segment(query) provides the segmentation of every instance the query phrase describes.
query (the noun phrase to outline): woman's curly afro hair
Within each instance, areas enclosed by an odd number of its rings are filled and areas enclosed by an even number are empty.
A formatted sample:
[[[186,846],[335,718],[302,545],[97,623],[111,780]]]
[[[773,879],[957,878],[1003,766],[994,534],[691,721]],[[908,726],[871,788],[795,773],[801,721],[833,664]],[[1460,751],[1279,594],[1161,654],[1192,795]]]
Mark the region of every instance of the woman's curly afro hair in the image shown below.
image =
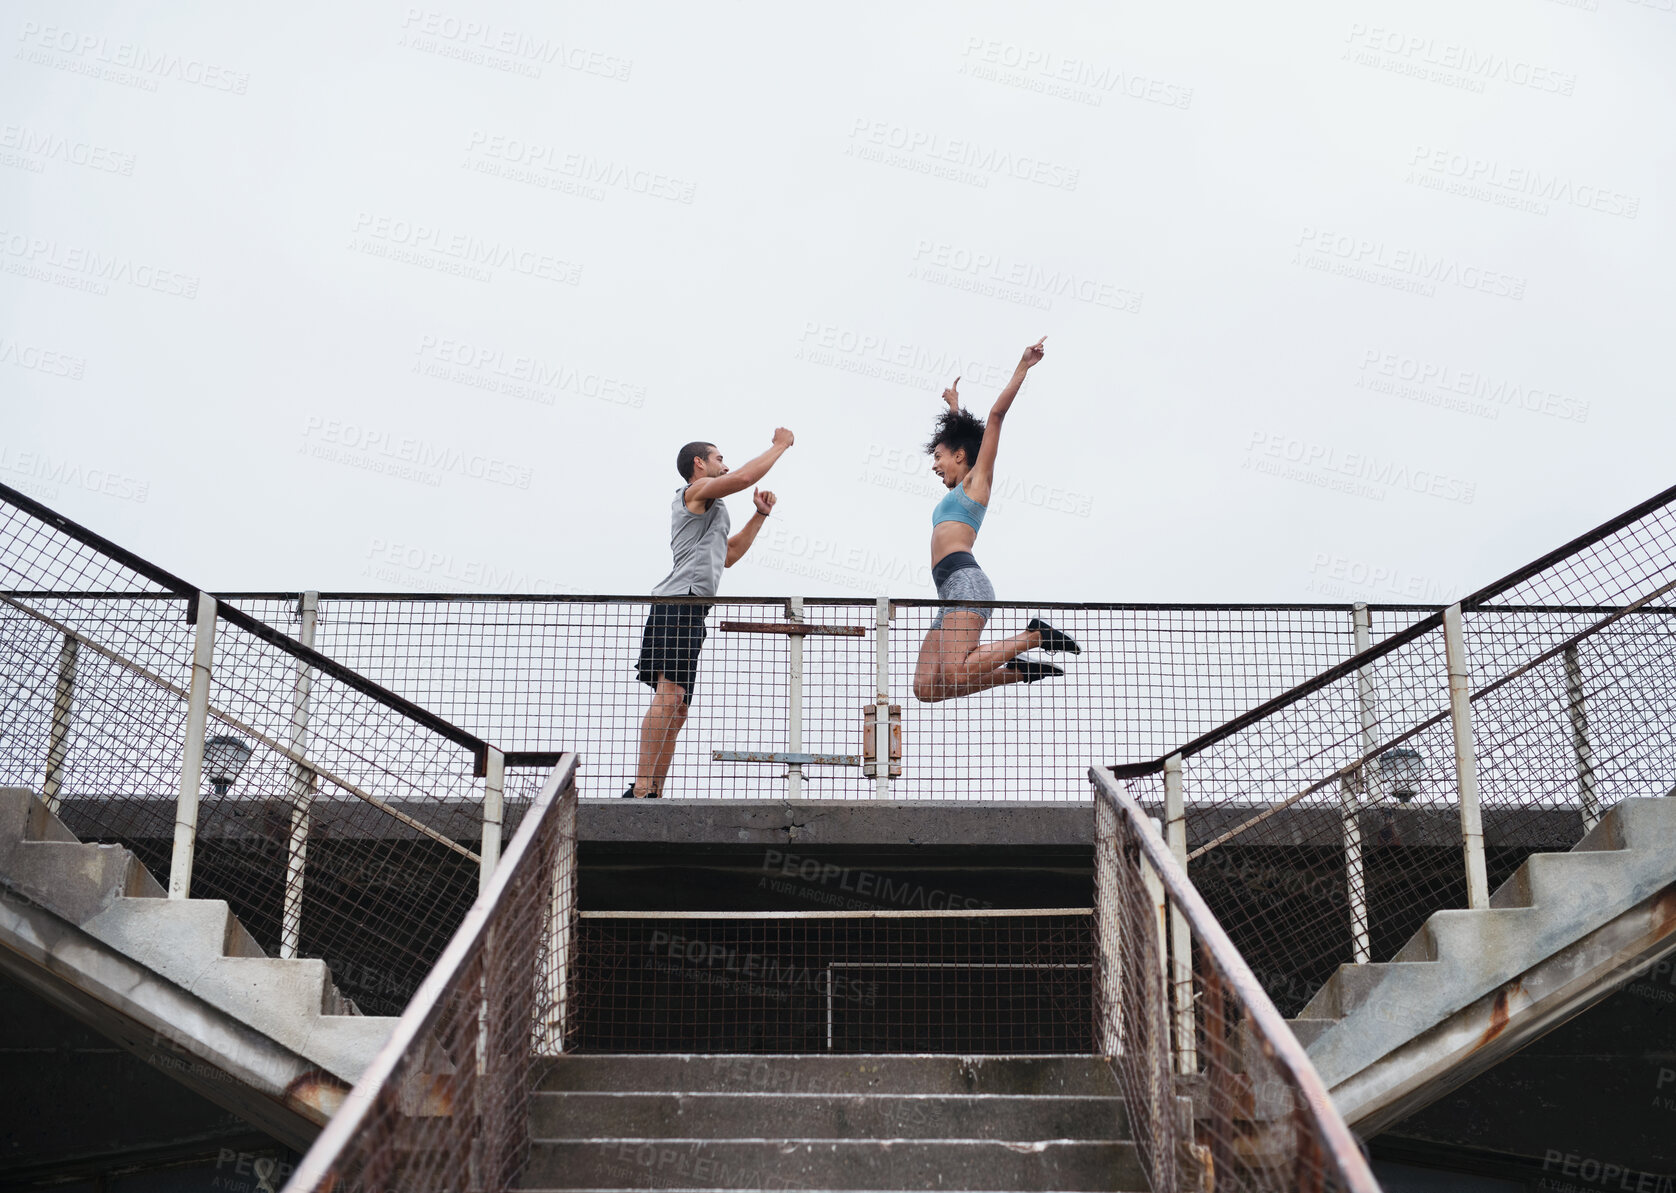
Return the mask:
[[[938,419],[932,436],[925,446],[926,454],[934,454],[935,448],[941,443],[951,454],[964,449],[967,468],[973,467],[977,460],[985,429],[985,422],[963,408],[959,410],[945,410]]]

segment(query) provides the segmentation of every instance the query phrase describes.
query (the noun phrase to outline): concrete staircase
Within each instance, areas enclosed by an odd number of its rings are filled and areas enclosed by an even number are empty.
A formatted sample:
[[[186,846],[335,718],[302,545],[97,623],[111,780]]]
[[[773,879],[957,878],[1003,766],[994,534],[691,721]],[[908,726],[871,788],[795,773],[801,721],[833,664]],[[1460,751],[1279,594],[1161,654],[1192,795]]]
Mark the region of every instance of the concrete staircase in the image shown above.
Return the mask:
[[[1493,894],[1489,909],[1438,911],[1389,962],[1342,966],[1291,1024],[1348,1123],[1367,1138],[1446,1093],[1621,986],[1676,947],[1676,799],[1628,799],[1611,808],[1582,841],[1567,853],[1534,854]]]
[[[130,850],[119,846],[81,843],[28,789],[0,788],[0,966],[15,979],[208,1098],[294,1147],[305,1148],[392,1031],[396,1019],[364,1016],[336,989],[322,960],[268,958],[222,900],[171,900]]]
[[[1109,1062],[1093,1057],[573,1055],[542,1062],[531,1099],[532,1152],[521,1181],[524,1189],[580,1190],[778,1188],[820,1190],[1143,1190],[1148,1187],[1129,1135],[1124,1109]]]

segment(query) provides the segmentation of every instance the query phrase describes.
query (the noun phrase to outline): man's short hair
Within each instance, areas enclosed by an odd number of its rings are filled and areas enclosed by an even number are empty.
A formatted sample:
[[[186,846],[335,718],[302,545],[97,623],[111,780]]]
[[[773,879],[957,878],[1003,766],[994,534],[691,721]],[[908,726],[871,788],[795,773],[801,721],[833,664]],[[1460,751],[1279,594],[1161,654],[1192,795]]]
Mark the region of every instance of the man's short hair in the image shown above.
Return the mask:
[[[680,450],[677,462],[678,471],[684,480],[690,483],[693,478],[695,457],[707,458],[716,445],[707,441],[693,441],[684,445]]]

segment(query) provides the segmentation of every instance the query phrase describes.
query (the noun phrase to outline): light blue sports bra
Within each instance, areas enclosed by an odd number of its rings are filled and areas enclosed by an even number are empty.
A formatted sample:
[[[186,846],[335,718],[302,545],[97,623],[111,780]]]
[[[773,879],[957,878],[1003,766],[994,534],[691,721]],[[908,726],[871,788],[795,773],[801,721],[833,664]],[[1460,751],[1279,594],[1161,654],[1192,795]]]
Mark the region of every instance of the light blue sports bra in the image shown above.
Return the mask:
[[[967,495],[962,484],[957,484],[938,502],[933,513],[933,525],[949,522],[961,522],[971,527],[975,531],[979,531],[988,508]]]

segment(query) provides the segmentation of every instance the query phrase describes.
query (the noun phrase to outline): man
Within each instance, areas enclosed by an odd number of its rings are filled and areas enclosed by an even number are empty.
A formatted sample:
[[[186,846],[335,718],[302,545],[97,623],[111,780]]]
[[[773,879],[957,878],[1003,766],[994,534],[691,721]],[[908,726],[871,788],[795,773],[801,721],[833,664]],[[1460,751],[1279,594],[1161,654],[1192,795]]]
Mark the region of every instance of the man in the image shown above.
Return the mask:
[[[751,546],[777,500],[772,492],[753,490],[754,513],[741,532],[730,537],[731,521],[722,498],[756,485],[794,442],[792,432],[782,427],[775,430],[770,448],[735,471],[728,468],[715,445],[704,441],[689,442],[681,450],[676,464],[685,484],[676,492],[672,507],[671,544],[674,560],[671,572],[653,590],[652,595],[715,597],[722,569],[736,563]],[[654,604],[645,626],[637,666],[638,679],[654,689],[653,701],[643,720],[636,778],[623,797],[658,798],[672,761],[677,737],[686,721],[696,678],[697,658],[706,634],[704,620],[710,606],[701,603]]]

